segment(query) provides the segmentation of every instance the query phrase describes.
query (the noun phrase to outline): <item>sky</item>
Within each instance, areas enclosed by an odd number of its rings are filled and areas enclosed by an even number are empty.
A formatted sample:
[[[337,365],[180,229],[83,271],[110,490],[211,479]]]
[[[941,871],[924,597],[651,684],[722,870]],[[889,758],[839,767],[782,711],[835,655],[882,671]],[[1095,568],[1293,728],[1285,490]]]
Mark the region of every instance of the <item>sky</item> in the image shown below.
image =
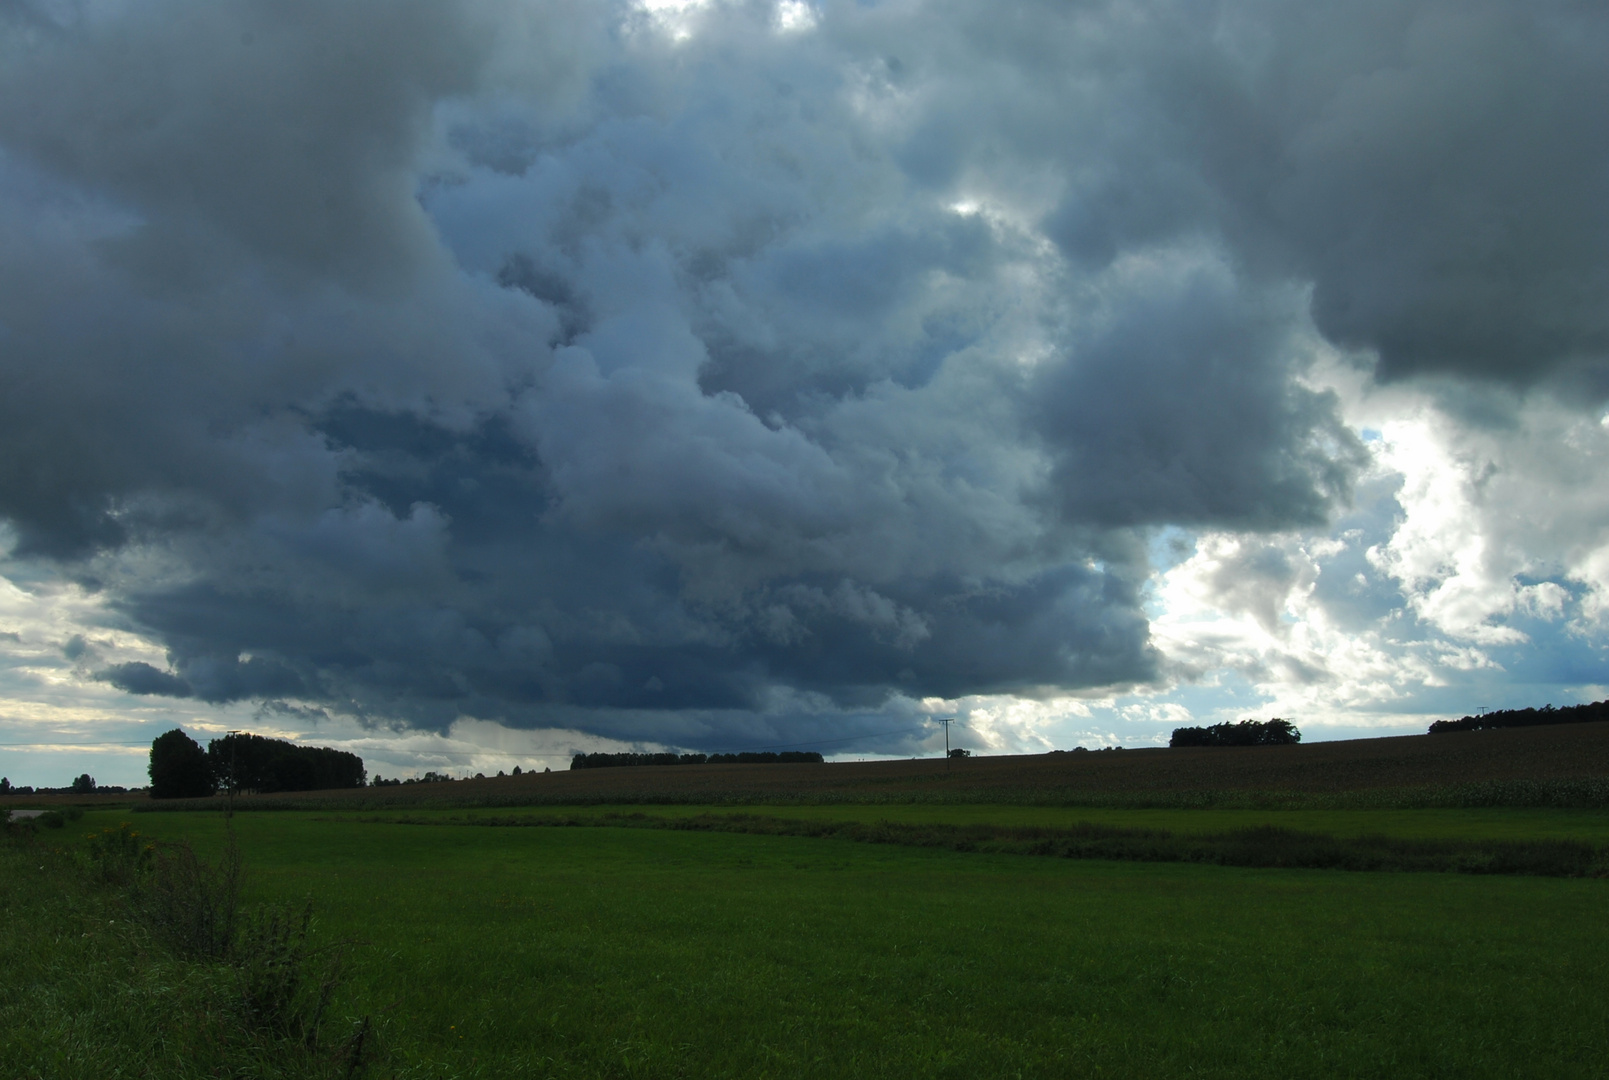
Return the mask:
[[[952,715],[954,743],[984,754],[1164,744],[1177,726],[1288,717],[1312,740],[1404,734],[1481,709],[1609,698],[1609,8],[1584,0],[1060,0],[1006,5],[914,0],[0,0],[0,769],[14,784],[143,784],[150,740],[177,725],[202,742],[233,728],[353,751],[383,776],[565,766],[575,751],[813,749],[841,758],[935,754]]]

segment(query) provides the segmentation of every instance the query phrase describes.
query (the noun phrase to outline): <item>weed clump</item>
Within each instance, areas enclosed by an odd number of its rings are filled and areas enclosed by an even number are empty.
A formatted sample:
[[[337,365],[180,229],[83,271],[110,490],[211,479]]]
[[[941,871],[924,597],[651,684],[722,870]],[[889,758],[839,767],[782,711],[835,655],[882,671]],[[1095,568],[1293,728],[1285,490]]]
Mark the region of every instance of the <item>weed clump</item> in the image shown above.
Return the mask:
[[[198,857],[188,842],[166,845],[155,853],[150,874],[139,880],[130,897],[133,905],[145,922],[177,952],[189,959],[219,961],[235,958],[241,875],[241,862],[238,847],[231,832],[220,862],[215,866]]]
[[[84,1042],[64,1052],[87,1067],[74,1075],[95,1075],[88,1062],[100,1062],[100,1075],[315,1077],[360,1075],[373,1044],[370,1017],[353,1018],[350,1031],[333,1034],[331,1016],[350,942],[317,943],[312,904],[247,907],[242,903],[243,863],[233,832],[216,862],[199,857],[188,842],[155,842],[125,822],[90,832],[80,852],[43,844],[35,820],[4,824],[8,842],[0,845],[0,860],[13,880],[0,894],[8,922],[26,921],[33,939],[73,943],[76,960],[57,949],[38,950],[33,970],[11,973],[48,991],[38,1001],[62,1004],[61,1017],[31,1019],[30,1026]],[[42,1063],[62,1056],[36,1037],[14,1045],[0,1035],[0,1058],[39,1052],[39,1067],[20,1075],[56,1075]],[[0,1030],[6,1027],[7,1000],[0,994]],[[117,985],[104,982],[112,971],[121,972]]]

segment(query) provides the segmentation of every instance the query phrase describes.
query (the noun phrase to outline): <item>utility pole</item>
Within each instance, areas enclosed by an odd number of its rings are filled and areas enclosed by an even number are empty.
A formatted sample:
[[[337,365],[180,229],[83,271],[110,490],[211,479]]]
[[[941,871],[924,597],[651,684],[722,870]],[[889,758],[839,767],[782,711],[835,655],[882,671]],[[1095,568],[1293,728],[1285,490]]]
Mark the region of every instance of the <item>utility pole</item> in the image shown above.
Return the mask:
[[[226,819],[232,819],[235,793],[237,785],[236,779],[237,773],[237,756],[238,738],[243,732],[235,730],[228,731],[230,747],[229,787]]]
[[[951,767],[949,737],[950,725],[956,722],[956,718],[933,718],[938,722],[944,725],[945,737],[945,749],[946,771],[950,771]]]

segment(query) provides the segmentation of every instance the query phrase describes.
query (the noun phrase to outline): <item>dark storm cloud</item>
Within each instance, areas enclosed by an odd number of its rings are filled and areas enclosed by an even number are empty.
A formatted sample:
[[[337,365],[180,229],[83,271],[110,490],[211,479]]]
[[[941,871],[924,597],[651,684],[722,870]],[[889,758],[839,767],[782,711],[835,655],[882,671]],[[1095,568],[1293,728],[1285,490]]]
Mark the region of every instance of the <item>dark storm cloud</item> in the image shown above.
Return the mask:
[[[167,650],[173,673],[130,662],[96,676],[130,692],[350,712],[374,722],[444,726],[463,715],[697,747],[779,744],[885,729],[922,697],[1123,687],[1159,677],[1142,604],[1147,530],[1167,524],[1271,530],[1321,523],[1347,500],[1361,453],[1331,397],[1304,382],[1319,335],[1376,356],[1384,377],[1446,372],[1518,382],[1601,360],[1604,341],[1603,15],[1583,5],[1365,4],[1320,10],[1276,4],[824,5],[814,29],[780,34],[764,3],[694,11],[681,41],[626,4],[163,2],[123,6],[8,4],[0,19],[0,507],[24,557],[55,562]]]
[[[1056,475],[1067,513],[1079,519],[1121,524],[1218,524],[1258,529],[1322,523],[1335,503],[1349,495],[1351,472],[1364,460],[1361,445],[1340,421],[1333,395],[1311,391],[1289,378],[1292,355],[1299,355],[1300,344],[1291,340],[1291,299],[1238,288],[1223,272],[1191,267],[1182,272],[1147,274],[1146,290],[1119,310],[1091,320],[1093,333],[1076,345],[1070,362],[1049,366],[1037,383],[1037,425],[1057,452]]]
[[[1112,105],[1109,123],[1081,116],[1069,125],[1084,141],[1069,156],[1080,165],[1046,228],[1070,256],[1085,265],[1106,263],[1126,251],[1207,229],[1224,239],[1249,271],[1312,284],[1312,318],[1331,341],[1378,353],[1378,375],[1390,379],[1440,372],[1529,383],[1560,367],[1602,366],[1608,353],[1609,209],[1600,195],[1609,179],[1609,128],[1600,105],[1609,91],[1609,20],[1600,6],[1578,3],[1368,1],[1344,5],[1261,3],[1138,6],[1138,34],[1071,47],[1113,76],[1082,94]]]
[[[183,679],[142,662],[130,662],[101,670],[95,677],[127,692],[135,694],[183,698],[193,696],[192,687]]]

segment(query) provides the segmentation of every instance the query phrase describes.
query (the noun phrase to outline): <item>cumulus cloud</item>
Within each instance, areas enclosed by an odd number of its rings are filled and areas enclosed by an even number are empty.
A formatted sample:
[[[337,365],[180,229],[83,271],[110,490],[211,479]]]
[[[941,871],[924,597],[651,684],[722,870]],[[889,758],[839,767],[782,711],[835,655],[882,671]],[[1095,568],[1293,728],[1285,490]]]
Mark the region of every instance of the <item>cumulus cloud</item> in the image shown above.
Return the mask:
[[[725,748],[877,734],[942,702],[970,701],[998,746],[1037,746],[1045,711],[1235,670],[1264,688],[1346,684],[1360,703],[1555,626],[1597,634],[1609,589],[1603,515],[1552,510],[1547,493],[1591,488],[1605,394],[1605,138],[1599,122],[1609,18],[1576,4],[1372,2],[1319,11],[1255,0],[1021,5],[1010,15],[944,0],[890,4],[164,1],[134,5],[18,0],[0,9],[0,509],[11,534],[5,574],[97,598],[64,632],[141,642],[65,656],[81,685],[226,709],[273,701],[283,721],[484,732],[490,722],[618,744]],[[1380,621],[1400,612],[1452,652],[1396,647]],[[1155,537],[1182,528],[1195,554],[1154,580]],[[866,746],[900,752],[911,738],[876,736]],[[1178,719],[1180,704],[1133,714]]]

